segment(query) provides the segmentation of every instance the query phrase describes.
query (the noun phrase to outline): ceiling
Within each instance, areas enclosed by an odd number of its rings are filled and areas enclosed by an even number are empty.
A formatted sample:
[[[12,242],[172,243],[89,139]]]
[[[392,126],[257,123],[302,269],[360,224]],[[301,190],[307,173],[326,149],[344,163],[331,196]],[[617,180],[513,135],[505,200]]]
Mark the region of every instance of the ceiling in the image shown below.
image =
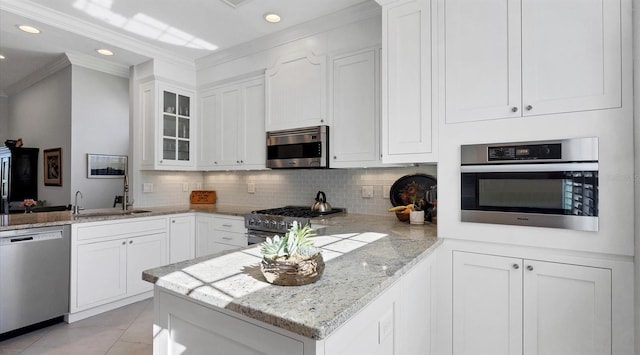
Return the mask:
[[[182,0],[178,1],[162,0],[0,0],[0,53],[7,58],[0,61],[0,94],[30,74],[59,59],[63,53],[68,53],[127,67],[155,58],[169,58],[173,61],[193,64],[196,60],[220,51],[365,2],[374,0]],[[36,35],[24,33],[16,27],[23,23],[39,28],[42,32]],[[275,25],[264,21],[263,16],[271,12],[278,13],[283,19]],[[103,57],[94,51],[99,48],[108,48],[116,54],[111,57]]]

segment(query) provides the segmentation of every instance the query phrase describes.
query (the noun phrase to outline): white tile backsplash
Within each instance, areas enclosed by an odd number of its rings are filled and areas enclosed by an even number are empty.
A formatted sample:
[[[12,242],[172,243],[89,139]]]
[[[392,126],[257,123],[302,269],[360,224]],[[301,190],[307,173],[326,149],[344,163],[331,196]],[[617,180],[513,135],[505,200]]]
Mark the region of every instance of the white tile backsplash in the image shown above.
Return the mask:
[[[428,166],[401,168],[333,169],[289,170],[279,170],[193,173],[171,172],[142,172],[140,187],[145,183],[154,183],[154,193],[142,193],[135,206],[159,206],[189,203],[189,192],[182,192],[182,184],[187,182],[193,191],[199,182],[204,190],[216,190],[219,204],[249,206],[257,208],[268,208],[295,205],[311,206],[318,191],[324,191],[330,204],[334,207],[347,208],[349,212],[379,215],[386,215],[391,205],[389,198],[383,198],[383,185],[391,186],[398,179],[406,174],[423,173],[437,177],[437,166]],[[363,185],[373,186],[373,198],[361,198],[361,190]],[[255,193],[248,193],[248,185],[251,181],[255,187]]]

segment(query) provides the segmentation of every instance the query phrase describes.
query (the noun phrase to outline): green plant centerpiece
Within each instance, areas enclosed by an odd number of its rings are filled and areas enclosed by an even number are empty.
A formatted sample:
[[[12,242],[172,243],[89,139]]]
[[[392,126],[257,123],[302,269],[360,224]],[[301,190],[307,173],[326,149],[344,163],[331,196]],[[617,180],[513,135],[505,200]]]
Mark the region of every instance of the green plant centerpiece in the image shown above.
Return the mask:
[[[294,221],[291,227],[283,237],[276,235],[272,238],[266,238],[266,241],[262,243],[261,250],[263,257],[261,264],[261,271],[267,281],[273,284],[287,286],[308,284],[317,281],[321,276],[324,270],[325,265],[320,250],[315,246],[311,237],[316,235],[309,225],[301,226]]]

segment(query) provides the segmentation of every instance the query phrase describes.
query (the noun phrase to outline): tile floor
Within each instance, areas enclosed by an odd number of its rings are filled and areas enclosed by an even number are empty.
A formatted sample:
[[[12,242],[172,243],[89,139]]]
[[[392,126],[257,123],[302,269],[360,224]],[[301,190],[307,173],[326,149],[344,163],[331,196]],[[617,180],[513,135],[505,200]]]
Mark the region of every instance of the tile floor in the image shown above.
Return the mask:
[[[51,355],[55,354],[74,355],[135,355],[152,354],[152,340],[153,306],[152,299],[148,299],[108,312],[70,324],[61,323],[17,337],[0,342],[0,355],[21,355],[44,354]]]

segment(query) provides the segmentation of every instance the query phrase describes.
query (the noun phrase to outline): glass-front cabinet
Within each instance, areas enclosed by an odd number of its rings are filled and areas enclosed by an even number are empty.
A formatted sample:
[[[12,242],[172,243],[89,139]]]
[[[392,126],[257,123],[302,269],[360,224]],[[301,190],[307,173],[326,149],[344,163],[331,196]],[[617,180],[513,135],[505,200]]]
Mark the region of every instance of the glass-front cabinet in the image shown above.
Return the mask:
[[[162,105],[163,124],[162,159],[174,161],[190,161],[190,145],[191,108],[190,110],[191,97],[179,94],[171,91],[163,90],[162,95],[163,100]]]
[[[194,92],[157,82],[153,82],[141,85],[142,128],[143,134],[141,152],[142,169],[163,170],[189,170],[195,168],[193,130],[195,126],[194,103]]]

